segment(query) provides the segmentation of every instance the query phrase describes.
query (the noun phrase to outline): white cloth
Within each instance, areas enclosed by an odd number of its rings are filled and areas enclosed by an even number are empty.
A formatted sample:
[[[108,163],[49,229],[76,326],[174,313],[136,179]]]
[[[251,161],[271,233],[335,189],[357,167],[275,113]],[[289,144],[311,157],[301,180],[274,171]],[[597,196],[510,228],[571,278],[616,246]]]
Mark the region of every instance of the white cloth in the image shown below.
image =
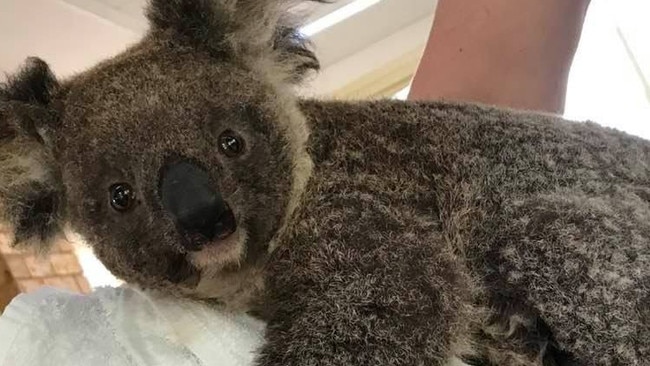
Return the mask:
[[[248,316],[223,313],[194,301],[167,297],[126,287],[98,289],[90,295],[79,295],[51,288],[44,288],[30,294],[23,294],[14,299],[0,318],[0,366],[158,366],[162,365],[187,366],[248,366],[253,365],[256,352],[262,344],[265,324]]]

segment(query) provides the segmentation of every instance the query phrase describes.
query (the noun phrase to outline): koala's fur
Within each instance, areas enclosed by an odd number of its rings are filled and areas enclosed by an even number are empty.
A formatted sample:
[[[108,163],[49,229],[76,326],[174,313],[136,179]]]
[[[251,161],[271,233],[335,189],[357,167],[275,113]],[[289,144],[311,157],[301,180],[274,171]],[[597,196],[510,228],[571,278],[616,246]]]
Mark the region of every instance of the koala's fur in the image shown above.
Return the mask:
[[[310,151],[316,165],[303,207],[286,240],[291,244],[280,248],[271,262],[268,291],[275,300],[276,318],[292,320],[271,328],[265,360],[291,360],[296,366],[301,359],[319,359],[322,365],[365,364],[439,364],[439,350],[448,348],[477,365],[646,365],[650,360],[650,242],[650,143],[590,124],[572,123],[549,117],[476,106],[439,103],[367,102],[353,103],[309,101],[302,105],[312,128]]]
[[[33,59],[0,90],[0,211],[15,228],[17,241],[45,250],[66,226],[83,235],[106,266],[124,280],[145,287],[224,305],[227,309],[251,312],[269,321],[266,346],[260,352],[259,365],[441,365],[454,355],[474,365],[650,365],[650,142],[594,125],[574,123],[551,117],[466,104],[383,101],[354,103],[298,100],[291,89],[319,64],[296,30],[298,24],[286,10],[295,2],[264,0],[153,0],[147,12],[152,25],[149,35],[122,54],[68,80],[58,82],[43,61]],[[195,253],[184,248],[173,220],[164,211],[158,194],[161,170],[179,156],[202,165],[235,212],[239,228],[231,240]],[[118,213],[109,206],[108,187],[121,181],[132,184],[139,202],[130,212]],[[231,159],[218,152],[216,139],[223,130],[233,129],[246,140],[244,155]]]

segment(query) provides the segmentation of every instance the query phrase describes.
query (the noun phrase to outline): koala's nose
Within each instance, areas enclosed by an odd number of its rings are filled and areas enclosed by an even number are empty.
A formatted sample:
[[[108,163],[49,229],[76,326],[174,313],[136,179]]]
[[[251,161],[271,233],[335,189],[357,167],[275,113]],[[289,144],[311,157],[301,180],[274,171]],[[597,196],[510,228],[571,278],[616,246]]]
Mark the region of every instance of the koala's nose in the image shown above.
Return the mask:
[[[186,161],[180,161],[165,167],[161,173],[160,191],[163,206],[174,218],[187,240],[184,244],[189,250],[199,250],[205,243],[221,237],[234,231],[234,220],[232,212],[217,190],[213,186],[206,171],[196,165]]]

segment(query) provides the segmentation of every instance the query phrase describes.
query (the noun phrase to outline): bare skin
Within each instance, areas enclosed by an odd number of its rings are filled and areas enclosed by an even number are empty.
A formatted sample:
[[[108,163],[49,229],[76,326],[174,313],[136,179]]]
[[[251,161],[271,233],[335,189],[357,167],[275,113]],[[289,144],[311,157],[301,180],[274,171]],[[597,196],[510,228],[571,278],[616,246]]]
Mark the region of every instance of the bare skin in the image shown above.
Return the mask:
[[[569,71],[578,45],[589,0],[439,0],[435,21],[419,67],[414,77],[409,96],[409,100],[426,100],[437,99],[478,102],[512,108],[538,111],[557,114],[563,113]]]

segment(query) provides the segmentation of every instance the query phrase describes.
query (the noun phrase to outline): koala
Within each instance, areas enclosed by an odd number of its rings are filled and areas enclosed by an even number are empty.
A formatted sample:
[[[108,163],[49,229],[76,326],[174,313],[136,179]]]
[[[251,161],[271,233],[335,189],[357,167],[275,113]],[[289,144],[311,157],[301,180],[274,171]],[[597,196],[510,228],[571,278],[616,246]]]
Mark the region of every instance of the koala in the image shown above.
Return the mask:
[[[17,245],[43,251],[68,230],[80,234],[112,273],[135,286],[211,303],[216,308],[253,314],[267,321],[266,345],[259,351],[258,365],[443,365],[455,357],[471,365],[648,365],[650,356],[650,142],[590,123],[569,122],[556,117],[473,104],[445,102],[355,101],[302,100],[293,89],[319,68],[318,60],[299,30],[301,19],[290,10],[299,2],[280,0],[151,0],[146,11],[151,27],[144,38],[119,55],[66,80],[58,80],[43,60],[32,58],[0,88],[0,213],[14,229]]]

